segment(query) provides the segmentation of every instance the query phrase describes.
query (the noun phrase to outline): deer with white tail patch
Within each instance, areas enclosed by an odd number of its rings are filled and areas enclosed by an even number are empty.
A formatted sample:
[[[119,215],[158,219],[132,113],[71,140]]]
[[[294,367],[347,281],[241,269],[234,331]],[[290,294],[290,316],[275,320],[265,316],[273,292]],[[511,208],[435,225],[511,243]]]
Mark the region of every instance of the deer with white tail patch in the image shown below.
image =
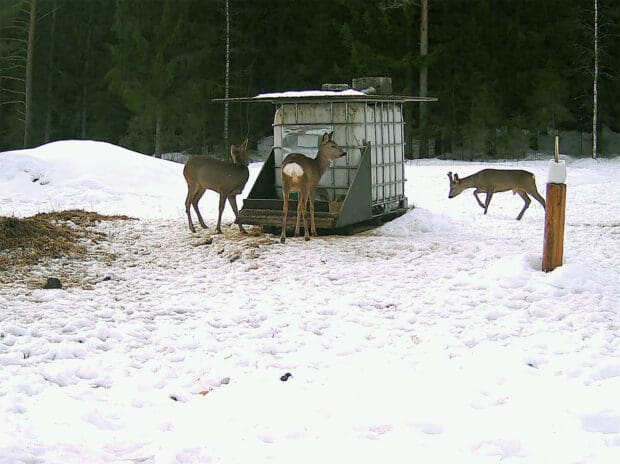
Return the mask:
[[[473,193],[478,203],[484,210],[486,215],[493,193],[513,190],[513,194],[519,194],[524,201],[525,204],[516,219],[520,220],[532,201],[528,195],[532,195],[545,209],[545,201],[537,190],[534,174],[528,171],[522,170],[509,170],[485,169],[461,179],[457,174],[448,173],[450,184],[449,198],[453,198],[465,190],[471,188],[475,189]],[[478,196],[479,193],[486,193],[486,198],[483,204]]]
[[[227,198],[236,218],[239,214],[236,202],[236,195],[241,193],[249,177],[248,160],[246,153],[248,142],[247,138],[240,146],[231,145],[231,153],[232,163],[202,156],[195,156],[189,159],[184,168],[183,173],[188,186],[188,193],[186,198],[185,205],[190,231],[195,232],[190,213],[190,206],[193,206],[202,227],[208,228],[203,219],[198,208],[198,203],[206,190],[211,190],[219,193],[219,211],[216,232],[221,235],[221,219]],[[246,233],[245,229],[239,224],[240,231]]]
[[[298,202],[295,235],[299,235],[300,229],[300,217],[303,221],[304,231],[304,239],[309,241],[309,231],[306,216],[307,205],[309,204],[311,221],[311,234],[316,237],[315,214],[314,201],[317,187],[322,176],[330,165],[332,161],[346,155],[345,151],[333,141],[333,132],[323,134],[316,158],[312,159],[300,153],[291,153],[284,159],[281,170],[283,198],[283,216],[280,242],[284,243],[286,239],[286,231],[289,202],[289,193],[298,192]]]

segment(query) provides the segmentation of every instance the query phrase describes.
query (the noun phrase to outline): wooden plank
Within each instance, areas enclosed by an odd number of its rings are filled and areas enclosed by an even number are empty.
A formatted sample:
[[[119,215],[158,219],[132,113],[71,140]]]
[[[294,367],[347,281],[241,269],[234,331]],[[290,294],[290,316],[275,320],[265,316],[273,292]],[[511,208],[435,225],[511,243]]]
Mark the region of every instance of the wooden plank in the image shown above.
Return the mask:
[[[236,222],[241,224],[270,226],[281,227],[282,223],[282,210],[260,209],[243,209],[239,214]],[[334,229],[338,216],[337,214],[322,212],[315,212],[315,221],[317,229]],[[289,214],[287,220],[287,228],[294,228],[296,221],[296,214]],[[307,219],[310,227],[310,218],[308,214]]]
[[[542,270],[545,272],[549,272],[562,265],[563,257],[564,234],[566,199],[566,184],[547,183],[546,198],[545,226],[544,247],[543,251]]]
[[[243,206],[242,210],[248,209],[249,210],[276,210],[281,212],[283,208],[283,200],[274,198],[246,198],[243,202]],[[316,200],[315,203],[315,212],[329,212],[329,202]],[[290,200],[288,210],[296,213],[298,201]]]

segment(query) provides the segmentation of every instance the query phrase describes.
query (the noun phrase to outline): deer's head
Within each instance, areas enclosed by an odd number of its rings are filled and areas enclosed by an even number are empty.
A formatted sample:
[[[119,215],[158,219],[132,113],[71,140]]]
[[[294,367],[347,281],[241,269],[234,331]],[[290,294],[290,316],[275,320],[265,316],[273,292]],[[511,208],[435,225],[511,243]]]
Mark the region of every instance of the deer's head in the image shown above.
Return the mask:
[[[323,134],[321,142],[319,148],[319,153],[321,153],[327,158],[331,161],[336,159],[340,157],[346,156],[347,153],[338,145],[333,141],[333,130],[332,132]]]
[[[246,154],[248,142],[247,137],[242,144],[238,145],[231,145],[231,157],[234,164],[246,166],[250,163]]]
[[[453,176],[452,172],[447,173],[450,183],[450,187],[449,194],[448,198],[453,198],[461,193],[464,189],[460,184],[460,180],[457,173],[456,175],[456,172]]]

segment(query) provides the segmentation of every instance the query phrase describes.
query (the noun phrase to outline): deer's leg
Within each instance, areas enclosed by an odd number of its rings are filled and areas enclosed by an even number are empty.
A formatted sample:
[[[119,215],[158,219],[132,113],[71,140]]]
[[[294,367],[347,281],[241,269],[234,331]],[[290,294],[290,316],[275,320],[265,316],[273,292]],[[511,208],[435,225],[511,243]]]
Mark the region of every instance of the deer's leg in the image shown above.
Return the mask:
[[[533,190],[535,191],[527,192],[529,193],[542,205],[543,209],[546,209],[546,204],[544,198],[539,194],[537,190]]]
[[[301,207],[301,212],[303,221],[304,231],[304,238],[306,241],[310,238],[309,234],[309,230],[307,220],[307,212],[309,197],[307,193],[307,191],[303,196],[303,200],[300,205]]]
[[[295,232],[295,236],[300,236],[300,218],[303,222],[304,230],[304,237],[308,233],[307,230],[306,214],[307,204],[306,206],[307,200],[307,195],[303,188],[298,192],[298,201],[297,216]]]
[[[486,198],[484,206],[484,214],[487,214],[488,208],[490,204],[493,193],[494,192],[490,191],[486,193]]]
[[[195,232],[195,228],[192,221],[190,208],[192,204],[194,198],[197,192],[197,189],[192,187],[191,185],[188,185],[188,193],[185,202],[186,213],[188,218],[188,222],[189,228],[191,232]]]
[[[525,204],[521,211],[517,217],[516,219],[520,221],[524,213],[529,206],[531,202],[531,200],[525,191],[518,191],[517,192],[521,197],[524,200]]]
[[[289,189],[285,185],[284,179],[283,182],[283,202],[282,225],[280,241],[281,243],[285,243],[286,237],[286,230],[287,218],[289,203]]]
[[[313,236],[317,236],[315,221],[315,191],[311,191],[308,199],[310,211],[311,227],[311,235]]]
[[[232,194],[228,196],[228,200],[230,205],[233,210],[236,220],[238,217],[238,210],[236,200],[236,194],[232,193],[234,194]],[[238,225],[241,232],[245,234],[247,233],[245,229],[243,227],[241,223],[238,224]]]
[[[481,208],[485,209],[485,206],[480,199],[478,195],[480,193],[482,193],[483,192],[479,189],[475,189],[477,190],[474,190],[473,194],[477,202],[480,206]],[[485,213],[486,215],[486,210]]]
[[[191,189],[192,188],[188,187],[188,193],[185,202],[185,207],[188,220],[188,225],[191,232],[195,232],[195,227],[194,227],[192,222],[190,209],[191,205]]]
[[[300,236],[300,219],[302,219],[304,225],[305,233],[307,233],[307,228],[305,212],[306,206],[306,198],[304,192],[300,191],[298,194],[297,217],[295,231],[295,236]]]
[[[226,194],[224,193],[220,193],[219,204],[219,208],[218,219],[216,229],[217,234],[222,234],[221,225],[221,219],[223,211],[225,206],[226,198]]]
[[[201,188],[197,191],[192,200],[192,204],[197,215],[200,225],[204,228],[208,228],[204,221],[198,208],[198,204],[200,200],[204,194],[206,190]]]

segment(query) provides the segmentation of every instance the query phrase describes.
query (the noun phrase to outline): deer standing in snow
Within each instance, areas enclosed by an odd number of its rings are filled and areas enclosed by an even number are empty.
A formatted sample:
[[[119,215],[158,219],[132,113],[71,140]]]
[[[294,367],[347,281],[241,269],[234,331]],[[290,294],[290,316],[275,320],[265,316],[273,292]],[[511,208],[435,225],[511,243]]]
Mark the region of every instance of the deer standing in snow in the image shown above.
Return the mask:
[[[231,145],[231,153],[232,163],[202,156],[191,157],[186,164],[183,171],[188,187],[188,193],[186,198],[185,205],[190,231],[195,232],[190,213],[190,205],[192,205],[203,228],[208,228],[203,219],[198,208],[198,203],[206,190],[211,190],[219,193],[219,211],[216,232],[221,235],[221,219],[227,198],[237,218],[238,210],[236,202],[236,195],[241,193],[249,177],[248,160],[246,153],[248,142],[247,138],[240,146]],[[245,229],[239,224],[240,231],[246,233]]]
[[[314,201],[317,187],[322,176],[333,160],[346,155],[342,148],[333,141],[333,132],[323,134],[316,158],[312,159],[300,153],[291,153],[284,159],[281,170],[283,198],[283,216],[280,242],[284,243],[286,239],[286,230],[289,201],[289,194],[294,191],[299,193],[298,202],[295,235],[299,235],[300,227],[300,216],[303,220],[304,232],[304,239],[309,241],[309,233],[306,216],[307,204],[309,203],[311,219],[311,234],[316,237]]]
[[[478,203],[484,210],[484,214],[486,214],[492,197],[494,193],[512,190],[514,194],[519,194],[526,204],[520,212],[516,219],[520,220],[531,202],[528,193],[531,195],[545,208],[545,201],[541,195],[537,191],[534,174],[528,171],[522,170],[507,170],[485,169],[461,179],[457,174],[448,173],[450,184],[449,198],[453,198],[468,188],[475,188],[473,193]],[[479,193],[487,193],[484,205],[478,196]]]

